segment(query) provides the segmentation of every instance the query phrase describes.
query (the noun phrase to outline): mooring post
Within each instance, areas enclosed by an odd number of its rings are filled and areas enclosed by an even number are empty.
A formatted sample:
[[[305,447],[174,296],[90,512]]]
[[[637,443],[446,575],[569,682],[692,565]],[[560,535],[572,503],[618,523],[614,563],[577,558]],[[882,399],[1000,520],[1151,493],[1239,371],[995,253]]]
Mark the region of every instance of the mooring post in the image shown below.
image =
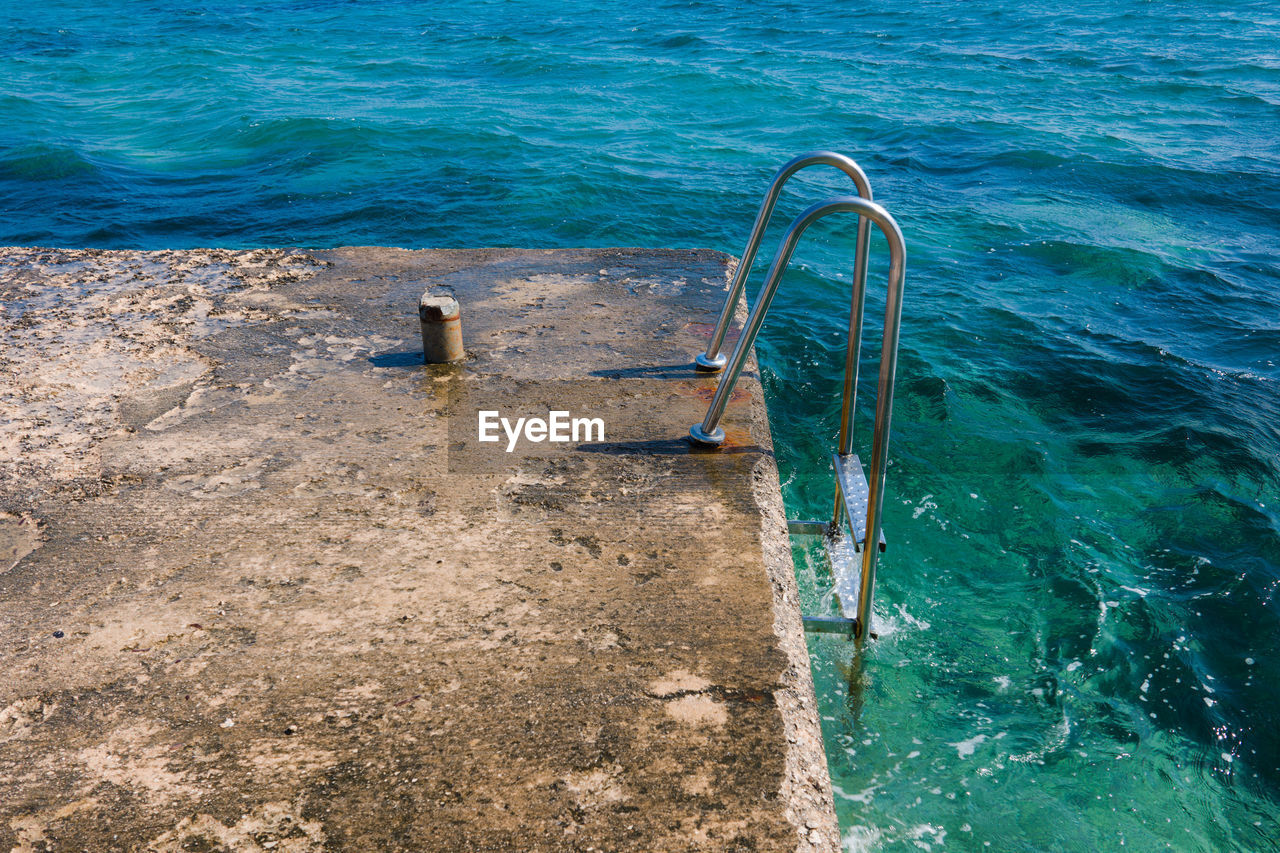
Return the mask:
[[[451,296],[443,296],[424,293],[420,299],[418,308],[420,321],[425,363],[436,364],[459,361],[465,357],[461,331],[459,302]]]

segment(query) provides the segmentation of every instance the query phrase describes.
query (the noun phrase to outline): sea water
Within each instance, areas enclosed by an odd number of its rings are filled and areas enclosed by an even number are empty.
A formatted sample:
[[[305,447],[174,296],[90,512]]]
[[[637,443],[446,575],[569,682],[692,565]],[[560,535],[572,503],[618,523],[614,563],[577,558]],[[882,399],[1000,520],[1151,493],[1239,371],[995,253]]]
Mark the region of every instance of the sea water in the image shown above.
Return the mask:
[[[847,642],[823,637],[809,640],[845,846],[853,850],[1280,850],[1280,37],[1280,9],[1267,1],[928,0],[912,3],[506,1],[427,3],[387,0],[1,1],[0,17],[0,244],[155,248],[207,246],[707,246],[738,253],[772,170],[796,153],[827,147],[855,156],[907,236],[907,288],[876,615],[880,635],[858,667]],[[790,517],[821,517],[829,508],[853,223],[828,219],[806,235],[758,345]],[[807,609],[826,612],[852,559],[794,540]],[[814,199],[851,190],[841,174],[818,168],[792,181],[759,263],[789,218]],[[873,339],[883,301],[884,245],[874,243],[868,323]],[[869,344],[858,433],[865,449],[876,359]]]

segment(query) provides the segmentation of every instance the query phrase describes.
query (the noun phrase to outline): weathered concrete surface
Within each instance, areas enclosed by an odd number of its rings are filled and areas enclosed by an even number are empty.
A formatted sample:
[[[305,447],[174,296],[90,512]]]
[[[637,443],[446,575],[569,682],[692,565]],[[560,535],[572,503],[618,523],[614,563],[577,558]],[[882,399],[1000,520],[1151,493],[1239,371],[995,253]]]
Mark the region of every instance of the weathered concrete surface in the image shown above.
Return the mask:
[[[681,436],[702,413],[716,381],[686,367],[704,343],[724,288],[728,258],[711,252],[627,250],[556,251],[72,252],[5,249],[0,266],[0,850],[832,850],[838,845],[760,388],[750,373],[727,413],[728,448],[721,453],[695,453]],[[606,442],[504,446],[476,443],[477,409],[524,417],[559,409],[606,422]],[[461,365],[421,366],[416,299],[427,285],[459,296],[470,359]]]

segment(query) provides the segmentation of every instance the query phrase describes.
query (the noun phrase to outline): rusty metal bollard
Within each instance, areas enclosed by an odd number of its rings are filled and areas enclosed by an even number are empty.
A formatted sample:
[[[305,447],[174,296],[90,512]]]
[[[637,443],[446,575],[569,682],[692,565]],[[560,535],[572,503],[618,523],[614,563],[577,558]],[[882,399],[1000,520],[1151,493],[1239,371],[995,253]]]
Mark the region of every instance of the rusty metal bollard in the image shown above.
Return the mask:
[[[462,360],[465,356],[461,331],[459,304],[455,298],[424,293],[419,302],[419,312],[425,363],[447,363]]]

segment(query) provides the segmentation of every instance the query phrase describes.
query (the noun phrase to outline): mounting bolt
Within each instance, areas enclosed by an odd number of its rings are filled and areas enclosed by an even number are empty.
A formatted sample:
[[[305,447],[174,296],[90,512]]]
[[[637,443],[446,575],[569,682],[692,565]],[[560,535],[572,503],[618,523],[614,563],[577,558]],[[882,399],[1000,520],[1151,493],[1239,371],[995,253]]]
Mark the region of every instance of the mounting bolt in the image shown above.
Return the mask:
[[[696,445],[704,447],[717,448],[725,441],[725,433],[722,427],[717,426],[710,432],[704,431],[701,423],[692,426],[689,431],[689,436]]]
[[[713,358],[708,358],[706,353],[702,353],[695,357],[695,369],[699,371],[708,372],[717,372],[723,369],[727,363],[727,358],[724,353],[719,353]]]
[[[424,293],[420,299],[418,308],[422,335],[425,363],[436,364],[460,361],[465,357],[461,331],[459,304],[455,298]]]

